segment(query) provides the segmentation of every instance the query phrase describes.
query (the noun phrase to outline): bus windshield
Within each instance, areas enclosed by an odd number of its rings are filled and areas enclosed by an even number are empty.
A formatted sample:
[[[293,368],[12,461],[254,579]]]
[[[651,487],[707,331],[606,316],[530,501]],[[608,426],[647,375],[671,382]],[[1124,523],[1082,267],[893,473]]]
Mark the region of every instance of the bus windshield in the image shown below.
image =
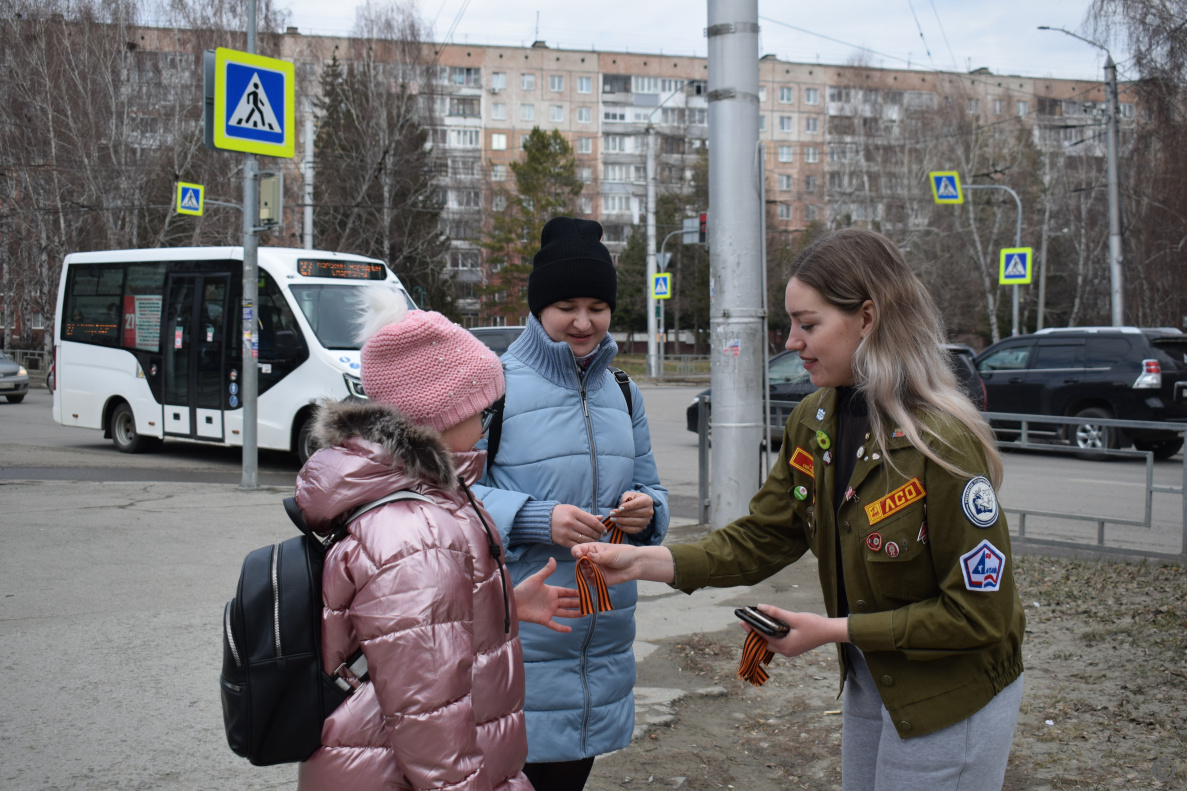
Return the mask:
[[[290,290],[321,345],[326,349],[337,350],[358,350],[360,346],[355,339],[360,308],[358,289],[371,286],[345,285],[291,285]],[[401,295],[408,304],[409,309],[417,308],[402,290]]]

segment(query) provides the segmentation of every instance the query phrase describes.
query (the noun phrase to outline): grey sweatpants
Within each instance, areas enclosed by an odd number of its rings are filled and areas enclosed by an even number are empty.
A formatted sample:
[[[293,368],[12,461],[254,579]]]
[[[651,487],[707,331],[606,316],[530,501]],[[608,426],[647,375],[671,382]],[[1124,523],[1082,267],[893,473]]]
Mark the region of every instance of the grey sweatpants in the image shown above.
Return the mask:
[[[843,696],[842,769],[842,791],[902,791],[906,789],[926,789],[930,791],[1001,791],[1023,692],[1022,676],[1002,690],[985,706],[966,719],[936,732],[904,740],[900,738],[885,708],[860,650],[850,644],[845,649],[850,665]]]

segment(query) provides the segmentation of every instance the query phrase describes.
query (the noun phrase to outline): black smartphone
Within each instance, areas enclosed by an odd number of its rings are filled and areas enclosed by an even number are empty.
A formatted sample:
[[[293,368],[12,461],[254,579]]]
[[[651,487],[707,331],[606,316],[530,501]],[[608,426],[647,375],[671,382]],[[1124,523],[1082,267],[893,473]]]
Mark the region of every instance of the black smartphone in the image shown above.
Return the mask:
[[[777,619],[763,613],[754,607],[747,606],[742,608],[735,609],[735,615],[760,633],[770,637],[781,638],[787,635],[790,630],[789,625]]]

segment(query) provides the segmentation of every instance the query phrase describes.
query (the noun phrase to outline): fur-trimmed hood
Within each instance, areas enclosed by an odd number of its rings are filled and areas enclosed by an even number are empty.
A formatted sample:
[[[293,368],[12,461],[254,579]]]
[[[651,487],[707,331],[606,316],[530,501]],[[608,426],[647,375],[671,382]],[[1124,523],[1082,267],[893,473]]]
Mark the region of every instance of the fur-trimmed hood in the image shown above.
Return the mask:
[[[435,429],[414,424],[391,405],[364,401],[345,402],[327,401],[320,404],[313,428],[313,436],[322,449],[314,453],[298,475],[297,490],[298,502],[308,523],[316,529],[332,525],[342,515],[359,506],[400,490],[416,491],[453,510],[467,500],[458,483],[459,477],[473,482],[483,473],[486,451],[452,453]]]
[[[327,401],[320,405],[313,428],[313,435],[318,445],[323,448],[345,446],[350,439],[362,439],[380,446],[390,459],[389,466],[401,468],[409,477],[427,482],[443,489],[455,488],[457,479],[451,451],[445,446],[439,433],[430,427],[415,425],[392,405],[367,401]]]

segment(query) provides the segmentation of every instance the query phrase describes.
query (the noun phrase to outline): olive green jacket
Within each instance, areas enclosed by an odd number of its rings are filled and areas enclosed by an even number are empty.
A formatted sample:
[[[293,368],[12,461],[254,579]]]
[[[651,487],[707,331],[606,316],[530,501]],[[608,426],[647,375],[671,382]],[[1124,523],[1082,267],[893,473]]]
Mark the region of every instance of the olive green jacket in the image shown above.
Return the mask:
[[[888,445],[889,464],[871,438],[863,447],[849,483],[849,498],[834,504],[833,466],[823,444],[835,451],[837,393],[825,387],[803,400],[786,423],[780,456],[762,488],[750,501],[750,513],[695,543],[669,546],[675,562],[675,587],[689,593],[703,586],[726,587],[755,584],[800,558],[808,548],[816,555],[827,615],[837,616],[836,534],[839,528],[850,641],[862,650],[883,702],[902,738],[926,734],[963,720],[981,708],[1022,673],[1021,645],[1026,621],[1012,575],[1008,525],[987,478],[987,465],[978,439],[950,415],[923,418],[947,443],[931,438],[930,447],[970,476],[955,476],[916,450],[899,430]],[[842,653],[842,687],[846,671]]]

